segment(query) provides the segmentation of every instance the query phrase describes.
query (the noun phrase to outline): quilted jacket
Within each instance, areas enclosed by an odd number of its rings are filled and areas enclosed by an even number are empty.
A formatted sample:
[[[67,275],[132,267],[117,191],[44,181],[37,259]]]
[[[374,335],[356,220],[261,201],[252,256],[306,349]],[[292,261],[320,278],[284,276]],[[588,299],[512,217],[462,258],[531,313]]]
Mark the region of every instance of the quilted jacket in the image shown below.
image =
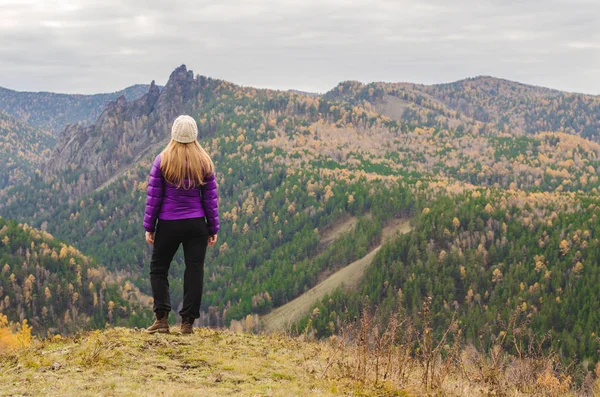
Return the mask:
[[[206,217],[209,234],[214,236],[219,230],[218,203],[217,185],[213,174],[206,178],[202,186],[188,189],[179,188],[165,180],[161,171],[161,158],[159,154],[154,161],[151,170],[148,184],[147,197],[143,226],[147,232],[155,232],[156,219],[167,220],[175,220],[202,217]]]

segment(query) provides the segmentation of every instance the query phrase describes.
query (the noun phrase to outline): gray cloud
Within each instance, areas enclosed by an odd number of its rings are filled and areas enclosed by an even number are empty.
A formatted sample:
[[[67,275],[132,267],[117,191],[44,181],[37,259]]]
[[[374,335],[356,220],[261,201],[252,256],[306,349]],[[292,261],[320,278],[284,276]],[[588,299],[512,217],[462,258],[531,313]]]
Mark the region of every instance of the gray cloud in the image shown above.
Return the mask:
[[[197,73],[252,86],[325,92],[341,80],[381,81],[444,82],[480,75],[489,75],[571,91],[600,94],[600,2],[589,0],[418,0],[264,0],[234,1],[130,0],[0,0],[0,85],[14,89],[88,93],[113,91],[135,83],[165,82],[171,70],[183,62]]]

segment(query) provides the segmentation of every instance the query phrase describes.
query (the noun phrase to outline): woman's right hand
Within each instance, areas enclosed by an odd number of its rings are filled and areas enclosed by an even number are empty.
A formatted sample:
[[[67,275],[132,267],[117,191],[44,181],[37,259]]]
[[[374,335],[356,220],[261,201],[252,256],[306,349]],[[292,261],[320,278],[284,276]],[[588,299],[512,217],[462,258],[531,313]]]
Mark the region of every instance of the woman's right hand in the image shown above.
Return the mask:
[[[146,232],[145,235],[146,241],[150,244],[154,244],[155,236],[154,232]]]
[[[213,246],[214,246],[217,241],[217,239],[218,237],[217,234],[210,236],[208,238],[208,246],[212,247]]]

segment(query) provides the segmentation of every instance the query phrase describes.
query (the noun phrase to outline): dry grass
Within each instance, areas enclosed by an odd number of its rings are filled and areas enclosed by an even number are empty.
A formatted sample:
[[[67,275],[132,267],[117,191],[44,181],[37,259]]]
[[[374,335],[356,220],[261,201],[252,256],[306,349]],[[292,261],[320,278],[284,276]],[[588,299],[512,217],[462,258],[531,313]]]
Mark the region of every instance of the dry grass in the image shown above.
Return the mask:
[[[331,350],[325,343],[306,342],[283,336],[261,336],[201,328],[192,336],[164,335],[151,335],[131,329],[117,328],[104,331],[96,331],[58,340],[35,341],[31,346],[9,355],[0,356],[0,395],[113,396],[131,395],[194,396],[316,396],[348,395],[350,388],[342,382],[319,379],[315,376],[326,364],[326,358]]]
[[[471,345],[464,345],[459,323],[452,320],[446,331],[436,338],[432,332],[429,307],[432,297],[427,297],[417,319],[408,318],[399,313],[394,314],[384,329],[378,322],[378,314],[364,308],[359,320],[348,324],[342,328],[340,334],[330,338],[329,342],[333,351],[320,378],[338,381],[351,380],[363,391],[367,390],[374,395],[447,396],[534,396],[547,397],[570,396],[600,396],[600,381],[595,373],[589,370],[582,378],[581,384],[574,384],[571,371],[563,366],[558,356],[551,351],[543,350],[542,346],[547,340],[536,340],[527,335],[532,342],[526,352],[522,350],[516,355],[509,354],[507,345],[520,344],[524,335],[517,332],[516,325],[520,325],[517,312],[495,340],[489,352],[482,352]],[[369,307],[367,298],[362,307]]]
[[[447,344],[426,335],[427,326],[416,327],[408,318],[395,317],[383,331],[374,324],[374,316],[366,311],[359,322],[344,329],[341,335],[325,341],[309,341],[306,336],[258,335],[204,328],[196,329],[194,336],[166,335],[149,335],[138,330],[119,328],[84,333],[64,339],[35,341],[28,347],[0,356],[0,395],[21,396],[230,396],[549,396],[593,395],[599,391],[597,381],[591,380],[587,389],[576,388],[550,357],[524,358],[510,357],[504,352],[501,367],[494,366],[492,357],[480,354],[473,346],[458,352],[457,344]],[[494,379],[483,376],[495,370]],[[455,336],[457,331],[452,327],[447,334]]]

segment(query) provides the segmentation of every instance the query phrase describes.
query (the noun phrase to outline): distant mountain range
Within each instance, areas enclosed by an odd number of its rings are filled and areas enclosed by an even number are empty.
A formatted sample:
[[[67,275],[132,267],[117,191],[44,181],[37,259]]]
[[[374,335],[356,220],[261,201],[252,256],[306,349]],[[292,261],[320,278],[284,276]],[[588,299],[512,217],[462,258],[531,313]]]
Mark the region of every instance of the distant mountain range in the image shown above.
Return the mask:
[[[36,128],[52,132],[56,136],[65,129],[67,124],[77,123],[85,125],[92,123],[99,117],[108,103],[122,96],[129,100],[137,99],[148,91],[149,85],[137,84],[113,93],[89,95],[51,93],[47,92],[20,92],[0,87],[0,110],[12,116],[17,119],[25,122]]]
[[[344,81],[327,93],[324,97],[340,100],[347,100],[353,103],[369,102],[374,105],[376,110],[395,120],[400,120],[419,125],[454,129],[455,128],[475,127],[482,132],[536,133],[546,131],[565,132],[596,140],[600,138],[600,96],[564,92],[510,81],[487,76],[481,76],[447,84],[429,85],[406,83],[375,83],[365,84],[355,81]]]

